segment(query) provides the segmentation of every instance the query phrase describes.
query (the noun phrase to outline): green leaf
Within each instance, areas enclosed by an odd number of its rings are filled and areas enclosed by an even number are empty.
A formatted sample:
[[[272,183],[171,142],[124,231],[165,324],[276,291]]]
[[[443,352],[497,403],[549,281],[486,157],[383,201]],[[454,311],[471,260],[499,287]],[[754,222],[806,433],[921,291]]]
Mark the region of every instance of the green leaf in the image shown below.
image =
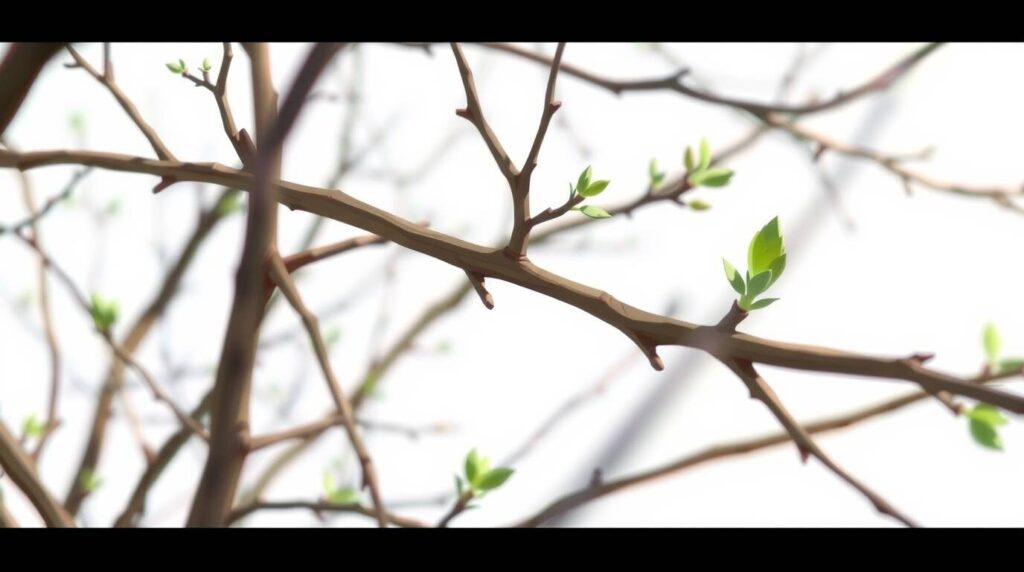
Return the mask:
[[[971,419],[970,422],[970,432],[975,441],[980,445],[984,447],[996,450],[1003,450],[1002,440],[994,427],[986,423]]]
[[[694,199],[687,203],[690,208],[697,211],[702,211],[710,209],[711,205],[705,201],[698,199]]]
[[[723,258],[723,264],[726,276],[732,287],[741,296],[745,294],[745,284],[742,276],[740,275],[732,264]]]
[[[998,408],[984,403],[980,403],[971,409],[966,411],[965,415],[970,419],[993,426],[1006,425],[1008,421]]]
[[[201,70],[205,72],[209,72],[212,68],[208,58],[204,58],[204,59],[201,66]]]
[[[218,208],[218,213],[222,216],[226,217],[242,210],[243,206],[240,192],[236,190],[229,193],[220,201]]]
[[[659,172],[657,168],[657,163],[656,159],[652,158],[649,164],[649,170],[650,186],[654,187],[660,184],[664,180],[665,176],[665,172]]]
[[[603,209],[592,205],[585,205],[579,209],[581,213],[590,218],[595,219],[600,219],[611,218],[612,215]]]
[[[772,262],[784,253],[783,241],[780,233],[778,217],[776,216],[753,237],[748,250],[748,270],[755,275],[769,269]]]
[[[86,122],[85,115],[80,111],[76,111],[71,113],[68,119],[70,129],[71,129],[74,134],[80,137],[84,136],[86,129]]]
[[[475,448],[470,451],[465,460],[465,474],[467,482],[471,485],[475,485],[478,479],[490,469],[490,461],[480,456]]]
[[[782,274],[786,265],[786,254],[783,254],[770,263],[769,268],[772,273],[771,281],[769,283],[769,287],[775,283]]]
[[[577,183],[575,188],[578,193],[583,194],[582,192],[589,186],[592,174],[592,169],[589,165],[579,176]]]
[[[183,59],[179,59],[178,61],[183,73],[187,71],[187,65]]]
[[[185,70],[184,66],[178,63],[165,63],[166,67],[174,74],[182,74]]]
[[[104,299],[97,294],[93,294],[91,298],[90,313],[97,329],[102,330],[108,330],[116,321],[119,313],[118,304],[114,301],[109,301]]]
[[[689,178],[690,183],[695,186],[718,187],[726,186],[730,181],[735,172],[725,168],[716,167],[696,171]]]
[[[1006,358],[999,362],[998,372],[1002,373],[1019,372],[1024,366],[1024,358]]]
[[[581,187],[577,188],[577,192],[584,197],[593,197],[598,195],[603,192],[610,182],[607,180],[599,180],[590,183],[586,188]]]
[[[360,493],[351,487],[344,487],[333,491],[328,495],[327,499],[331,504],[345,505],[360,504],[362,499]]]
[[[700,159],[698,167],[698,171],[706,170],[710,166],[711,160],[711,153],[710,146],[706,138],[702,138],[700,144]]]
[[[780,298],[765,298],[752,303],[749,308],[751,310],[761,309],[768,306]]]
[[[324,489],[325,497],[329,498],[331,494],[335,489],[335,487],[331,473],[328,471],[324,471],[322,478],[322,484]]]
[[[684,165],[687,171],[690,172],[694,170],[694,160],[692,148],[689,146],[687,146],[684,155]]]
[[[482,476],[476,484],[477,488],[483,491],[488,491],[496,489],[506,482],[509,477],[513,474],[514,469],[502,467],[491,470]]]
[[[87,493],[91,493],[98,489],[103,480],[96,476],[94,472],[86,469],[82,471],[79,483],[82,489]]]
[[[42,435],[44,430],[44,425],[35,414],[31,414],[24,420],[22,427],[23,434],[27,437],[38,437]]]
[[[751,300],[766,290],[771,280],[772,272],[771,270],[765,270],[750,278],[747,282],[746,294]]]
[[[330,347],[336,345],[340,341],[341,337],[341,331],[339,327],[335,326],[336,327],[331,328],[328,332],[324,337],[324,342],[326,346]]]
[[[456,497],[461,497],[465,489],[465,485],[463,479],[458,475],[454,475],[455,483]]]
[[[999,333],[994,324],[990,322],[985,327],[983,334],[983,346],[990,365],[994,369],[997,364],[998,358],[1001,347],[1001,339]]]

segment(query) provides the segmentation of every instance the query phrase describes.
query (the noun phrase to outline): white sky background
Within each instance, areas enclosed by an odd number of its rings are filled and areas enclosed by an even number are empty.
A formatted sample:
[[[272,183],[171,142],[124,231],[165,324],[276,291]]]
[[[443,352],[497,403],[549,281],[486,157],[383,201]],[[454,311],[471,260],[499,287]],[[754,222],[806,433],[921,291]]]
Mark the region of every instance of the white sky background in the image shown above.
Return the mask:
[[[628,303],[662,313],[675,300],[674,316],[701,323],[717,322],[733,299],[719,259],[744,263],[747,243],[759,226],[779,214],[789,253],[787,274],[771,289],[780,302],[747,318],[740,329],[758,336],[892,356],[935,351],[935,368],[974,375],[982,365],[981,328],[990,319],[1000,327],[1007,355],[1024,353],[1019,246],[1024,240],[1024,218],[991,204],[921,189],[908,198],[899,180],[874,166],[826,154],[820,165],[838,191],[829,195],[805,145],[774,133],[729,164],[738,172],[729,187],[695,191],[714,208],[700,213],[665,203],[592,225],[531,250],[531,259],[551,271],[605,290]],[[414,440],[390,433],[366,432],[386,499],[398,502],[449,492],[465,453],[474,446],[497,461],[512,452],[546,417],[625,358],[631,364],[609,389],[579,409],[525,457],[508,483],[454,522],[456,526],[509,525],[586,482],[597,464],[608,478],[639,472],[715,444],[779,431],[774,419],[723,366],[689,349],[661,348],[667,371],[654,373],[629,339],[583,312],[524,289],[490,280],[497,307],[488,312],[474,296],[428,330],[381,383],[381,393],[362,413],[368,419],[411,425],[445,422],[455,430]],[[362,200],[467,240],[490,244],[509,227],[510,201],[504,182],[473,126],[453,113],[465,98],[451,51],[440,45],[432,56],[400,46],[368,45],[338,58],[317,89],[341,95],[360,76],[362,94],[353,141],[356,151],[374,145],[340,187]],[[830,136],[893,153],[937,148],[921,170],[968,183],[1019,184],[1024,80],[1012,67],[1024,54],[1022,46],[977,44],[943,46],[890,91],[804,120]],[[1024,526],[1024,423],[1015,418],[1002,431],[1006,452],[995,453],[974,445],[966,425],[935,401],[929,401],[817,439],[827,452],[901,510],[926,526]],[[557,524],[579,526],[892,526],[861,496],[814,460],[802,465],[794,446],[784,446],[706,465],[599,500]],[[684,147],[705,136],[718,149],[744,135],[754,123],[729,109],[663,93],[614,95],[564,75],[557,86],[562,108],[546,139],[534,179],[533,210],[562,204],[567,186],[587,164],[612,183],[595,204],[613,205],[644,192],[650,157],[677,175]],[[161,283],[160,244],[173,257],[192,229],[197,196],[208,202],[218,189],[181,184],[153,197],[154,177],[95,170],[75,192],[73,206],[61,206],[41,224],[45,245],[82,287],[119,300],[121,334]],[[426,305],[466,279],[459,269],[389,245],[344,255],[305,272],[299,287],[315,312],[349,299],[345,311],[321,318],[324,329],[341,329],[332,361],[347,389]],[[813,55],[789,95],[793,103],[858,85],[913,50],[917,45],[679,44],[665,47],[718,93],[770,101],[799,48]],[[200,369],[169,389],[189,409],[210,385],[226,322],[245,218],[235,214],[207,240],[163,322],[137,355],[161,380],[168,374],[160,346],[168,347],[172,362]],[[236,164],[211,94],[168,72],[163,63],[183,58],[194,68],[206,56],[219,70],[220,44],[113,45],[117,81],[180,160]],[[109,93],[82,70],[65,69],[63,54],[48,65],[6,137],[23,150],[81,147],[151,157],[152,150]],[[14,429],[30,414],[44,415],[50,366],[39,330],[34,257],[19,242],[0,239],[0,418]],[[109,354],[59,282],[51,281],[59,340],[65,361],[61,427],[48,446],[40,466],[44,482],[63,499],[84,443]],[[533,140],[548,70],[541,66],[467,45],[487,118],[513,158],[521,162]],[[304,337],[258,356],[253,409],[255,433],[279,429],[322,416],[331,403]],[[765,376],[799,419],[816,419],[907,393],[909,384],[764,368]],[[333,171],[349,103],[340,98],[309,104],[286,146],[284,177],[320,186]],[[118,403],[98,474],[103,481],[80,515],[85,525],[106,527],[119,514],[144,465]],[[337,470],[336,480],[355,483],[358,476],[341,429],[333,431],[278,479],[265,496],[274,500],[317,499],[324,470]],[[206,450],[193,439],[150,494],[144,526],[183,525]],[[662,56],[635,44],[569,44],[564,60],[617,79],[663,76],[675,69]],[[147,420],[147,441],[157,447],[176,425],[129,373],[130,399]],[[239,126],[251,126],[248,60],[237,48],[228,91]],[[275,82],[284,92],[308,47],[300,43],[272,47]],[[0,217],[8,223],[25,215],[14,172],[0,171]],[[57,167],[31,171],[39,202],[58,192],[76,169]],[[281,208],[280,245],[292,252],[312,217]],[[308,511],[255,514],[246,525],[317,525]],[[39,525],[34,510],[6,478],[3,497],[22,525]],[[414,171],[441,146],[450,147],[430,171],[401,188],[380,173]],[[265,337],[300,324],[283,303],[267,318]],[[120,208],[100,233],[87,211],[116,202]],[[249,483],[280,447],[251,456],[244,477]],[[434,522],[448,507],[396,508],[397,512]],[[331,221],[319,244],[363,233]],[[297,383],[298,399],[287,420],[274,413]],[[84,142],[68,126],[77,111],[86,117]],[[363,517],[333,517],[330,525],[373,525]],[[81,52],[100,66],[100,44],[87,44]],[[380,271],[399,254],[389,286]],[[607,450],[626,433],[615,456]]]

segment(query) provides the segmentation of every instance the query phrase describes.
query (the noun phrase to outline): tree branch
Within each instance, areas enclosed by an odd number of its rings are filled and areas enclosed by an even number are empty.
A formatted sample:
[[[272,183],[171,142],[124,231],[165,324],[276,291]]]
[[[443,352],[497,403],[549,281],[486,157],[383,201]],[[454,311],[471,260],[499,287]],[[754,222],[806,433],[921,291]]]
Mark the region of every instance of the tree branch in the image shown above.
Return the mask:
[[[910,527],[916,527],[915,523],[896,509],[878,494],[836,464],[811,438],[809,434],[791,415],[771,388],[748,362],[737,360],[722,360],[743,382],[750,389],[751,397],[764,403],[792,437],[805,461],[810,454],[820,460],[825,466],[867,498],[880,513],[887,515]]]
[[[63,45],[59,43],[12,43],[0,65],[0,136],[4,135],[42,69]]]
[[[277,194],[274,183],[280,175],[282,145],[299,114],[314,83],[335,53],[342,48],[342,44],[317,44],[310,50],[279,111],[270,75],[269,50],[265,44],[246,45],[252,64],[258,155],[254,165],[245,239],[235,282],[235,294],[214,390],[211,412],[211,447],[188,520],[188,525],[194,527],[223,526],[229,516],[234,495],[249,446],[248,407],[258,334],[269,287],[265,280],[265,264],[276,252],[276,212]]]
[[[655,349],[658,345],[679,345],[743,360],[795,369],[910,381],[934,392],[944,391],[982,401],[1018,413],[1024,413],[1024,398],[987,387],[979,387],[929,369],[909,359],[879,358],[813,346],[776,342],[741,333],[726,334],[715,329],[657,315],[622,303],[605,292],[565,279],[540,268],[527,260],[512,260],[502,250],[480,246],[425,228],[362,202],[342,192],[281,181],[276,183],[280,202],[290,208],[320,215],[357,227],[462,269],[473,271],[532,290],[576,307],[620,330],[643,350],[657,370],[660,360]],[[246,173],[216,164],[170,163],[106,153],[51,151],[24,153],[0,151],[0,167],[31,168],[48,164],[76,163],[124,171],[178,175],[183,180],[198,180],[244,189],[254,188],[252,177]]]
[[[324,512],[354,513],[370,517],[376,517],[378,513],[373,509],[356,504],[347,505],[330,503],[325,501],[275,501],[271,502],[255,502],[240,507],[232,512],[229,518],[229,524],[236,522],[254,512],[264,510],[281,510],[306,509],[318,514]],[[426,524],[416,520],[388,513],[384,513],[387,523],[406,528],[425,528]]]
[[[321,335],[317,319],[307,308],[284,263],[278,255],[271,260],[271,276],[274,283],[281,291],[301,319],[308,333],[323,375],[328,385],[329,390],[353,448],[359,459],[363,476],[363,488],[369,488],[378,516],[378,524],[382,527],[387,527],[387,520],[372,459],[356,426],[350,403],[345,397],[331,365],[326,346]]]
[[[175,157],[162,141],[153,128],[144,120],[136,107],[113,79],[112,64],[109,60],[109,51],[105,51],[105,67],[106,73],[101,73],[92,67],[70,44],[65,47],[75,61],[76,67],[81,67],[95,79],[107,88],[115,98],[122,108],[129,116],[149,142],[159,159],[169,161],[176,161]]]
[[[687,69],[663,78],[632,80],[616,80],[604,77],[567,63],[561,66],[565,73],[619,95],[626,92],[632,92],[666,90],[678,92],[682,95],[709,103],[736,108],[758,115],[768,113],[794,114],[799,115],[815,113],[836,108],[867,95],[886,89],[943,44],[931,43],[919,48],[879,74],[852,89],[841,91],[834,97],[818,102],[801,105],[767,104],[713,94],[685,86],[682,81]],[[503,52],[544,65],[551,65],[552,58],[514,45],[497,43],[482,43],[484,47]]]
[[[28,498],[39,513],[48,527],[74,527],[75,523],[71,517],[50,494],[40,480],[32,460],[19,444],[16,438],[10,433],[5,424],[0,421],[0,466],[13,482]]]

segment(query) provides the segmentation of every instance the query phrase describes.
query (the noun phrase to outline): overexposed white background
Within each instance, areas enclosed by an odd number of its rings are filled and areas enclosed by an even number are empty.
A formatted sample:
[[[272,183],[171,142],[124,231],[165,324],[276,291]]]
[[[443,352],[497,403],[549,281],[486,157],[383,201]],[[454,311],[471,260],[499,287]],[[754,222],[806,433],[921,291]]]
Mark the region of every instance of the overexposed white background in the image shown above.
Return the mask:
[[[771,290],[781,301],[748,317],[740,329],[767,338],[894,356],[935,351],[934,367],[958,374],[974,375],[984,362],[980,339],[985,322],[997,323],[1008,354],[1024,354],[1019,246],[1024,243],[1024,217],[991,204],[923,189],[908,198],[899,180],[876,166],[828,154],[815,167],[807,145],[773,132],[729,164],[737,173],[729,187],[695,191],[714,208],[697,213],[667,202],[569,233],[530,251],[535,263],[646,309],[701,323],[717,322],[733,300],[719,259],[743,265],[748,240],[771,217],[779,215],[789,252],[787,273]],[[387,432],[366,432],[386,498],[396,503],[446,493],[471,447],[497,460],[511,453],[551,413],[625,359],[628,365],[606,392],[588,401],[522,459],[509,482],[455,522],[456,527],[505,525],[532,514],[560,495],[584,486],[597,466],[607,478],[638,472],[717,443],[779,431],[773,416],[720,364],[692,350],[661,348],[667,370],[655,373],[628,339],[589,315],[532,292],[490,280],[497,307],[489,312],[472,296],[429,329],[383,381],[363,417],[402,425],[449,424],[453,430],[415,440]],[[466,102],[453,55],[442,45],[430,56],[409,47],[369,44],[339,55],[316,89],[329,95],[308,105],[285,148],[284,178],[322,186],[335,168],[345,122],[354,120],[353,151],[368,153],[340,188],[364,201],[468,240],[492,245],[509,227],[510,201],[505,183],[473,126],[453,113]],[[1020,184],[1024,80],[1014,69],[1024,48],[1004,43],[941,47],[890,90],[802,120],[817,131],[867,147],[897,153],[936,147],[921,171],[974,184]],[[901,510],[928,526],[1024,526],[1024,424],[1016,417],[1003,431],[1004,453],[981,449],[969,437],[966,422],[931,400],[817,439],[827,452]],[[804,465],[791,445],[705,465],[595,502],[556,523],[567,526],[891,526],[859,494],[813,460]],[[563,106],[545,142],[533,183],[533,211],[563,203],[567,184],[586,166],[613,182],[595,204],[617,204],[644,192],[651,157],[672,174],[680,172],[683,149],[705,137],[718,149],[745,135],[755,124],[736,111],[668,93],[611,94],[563,74],[556,90]],[[41,226],[45,246],[83,288],[121,302],[120,333],[156,291],[163,273],[161,257],[174,257],[192,229],[197,200],[211,201],[217,188],[182,184],[154,197],[155,177],[95,170]],[[347,389],[428,304],[466,279],[463,271],[391,245],[364,249],[317,265],[302,276],[299,287],[326,329],[341,332],[331,359]],[[779,81],[801,50],[810,57],[787,98],[795,103],[857,85],[915,49],[917,44],[672,44],[662,46],[716,93],[774,102]],[[169,362],[199,370],[169,387],[184,408],[194,405],[211,384],[229,309],[245,217],[236,215],[218,227],[200,252],[175,301],[137,356],[161,379]],[[212,97],[164,68],[180,56],[194,69],[205,56],[219,70],[220,44],[113,44],[116,79],[180,160],[236,164]],[[82,70],[62,68],[63,54],[49,64],[5,137],[24,150],[83,148],[151,157],[153,150],[106,90]],[[45,411],[50,365],[39,327],[34,256],[15,240],[0,240],[0,418],[11,428]],[[65,362],[60,427],[40,462],[43,481],[62,499],[79,459],[109,354],[60,283],[51,281],[59,342]],[[522,162],[533,140],[547,77],[546,67],[467,45],[487,118],[515,161]],[[255,433],[279,429],[320,417],[331,404],[304,337],[259,355],[252,410]],[[912,390],[909,384],[761,368],[798,418],[811,421]],[[144,465],[118,404],[98,471],[103,485],[87,500],[79,520],[88,526],[108,526],[122,509]],[[353,485],[359,476],[342,430],[334,430],[273,483],[267,499],[317,499],[325,469]],[[664,55],[644,44],[568,44],[564,60],[615,79],[661,77],[675,70]],[[181,526],[207,452],[194,438],[150,494],[144,526]],[[173,420],[129,372],[126,383],[155,446],[176,428]],[[228,89],[237,122],[251,130],[248,59],[238,47]],[[284,92],[309,46],[276,43],[271,50],[275,83]],[[0,171],[0,218],[8,223],[25,216],[14,172]],[[30,172],[40,202],[58,192],[77,168],[53,167]],[[312,217],[281,208],[280,245],[292,252]],[[0,479],[5,501],[23,525],[39,525],[38,516],[8,479]],[[245,525],[318,525],[307,511],[254,514]],[[263,338],[296,329],[300,323],[283,303],[267,318]],[[364,233],[331,221],[318,244]],[[249,458],[243,489],[279,448]],[[426,506],[395,511],[433,521],[448,507]],[[102,46],[83,43],[80,51],[99,67]],[[331,517],[330,525],[372,525],[363,517]],[[431,167],[400,185],[387,175],[418,173],[425,163]],[[89,211],[116,210],[99,227]]]

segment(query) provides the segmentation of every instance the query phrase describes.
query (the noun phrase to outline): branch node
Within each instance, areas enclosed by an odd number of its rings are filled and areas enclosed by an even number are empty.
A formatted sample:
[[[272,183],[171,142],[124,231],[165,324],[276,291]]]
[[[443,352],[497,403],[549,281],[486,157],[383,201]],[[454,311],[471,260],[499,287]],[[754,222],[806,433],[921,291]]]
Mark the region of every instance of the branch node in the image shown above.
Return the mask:
[[[472,120],[471,112],[466,108],[459,108],[455,110],[455,114],[459,116],[468,120]]]
[[[562,105],[562,101],[552,101],[548,103],[551,113],[553,113],[559,110]]]
[[[466,274],[485,307],[490,310],[494,308],[494,302],[493,297],[487,290],[484,284],[485,277],[481,274],[475,271],[465,270]]]
[[[749,315],[745,310],[741,309],[736,301],[734,300],[733,304],[728,312],[714,328],[725,332],[734,332],[736,327]]]
[[[161,181],[153,188],[152,193],[157,194],[161,192],[174,184],[178,181],[175,177],[166,176],[161,178]]]
[[[934,358],[936,354],[932,353],[916,353],[911,355],[909,359],[919,365],[921,365]]]
[[[819,162],[822,156],[829,148],[828,146],[819,142],[817,146],[813,155],[812,159],[815,163]]]
[[[508,258],[514,261],[522,263],[522,262],[526,262],[529,260],[526,254],[515,250],[510,247],[506,247],[503,251],[503,254]]]
[[[810,452],[807,448],[800,444],[797,444],[798,449],[801,459],[802,463],[806,464],[810,456]]]

